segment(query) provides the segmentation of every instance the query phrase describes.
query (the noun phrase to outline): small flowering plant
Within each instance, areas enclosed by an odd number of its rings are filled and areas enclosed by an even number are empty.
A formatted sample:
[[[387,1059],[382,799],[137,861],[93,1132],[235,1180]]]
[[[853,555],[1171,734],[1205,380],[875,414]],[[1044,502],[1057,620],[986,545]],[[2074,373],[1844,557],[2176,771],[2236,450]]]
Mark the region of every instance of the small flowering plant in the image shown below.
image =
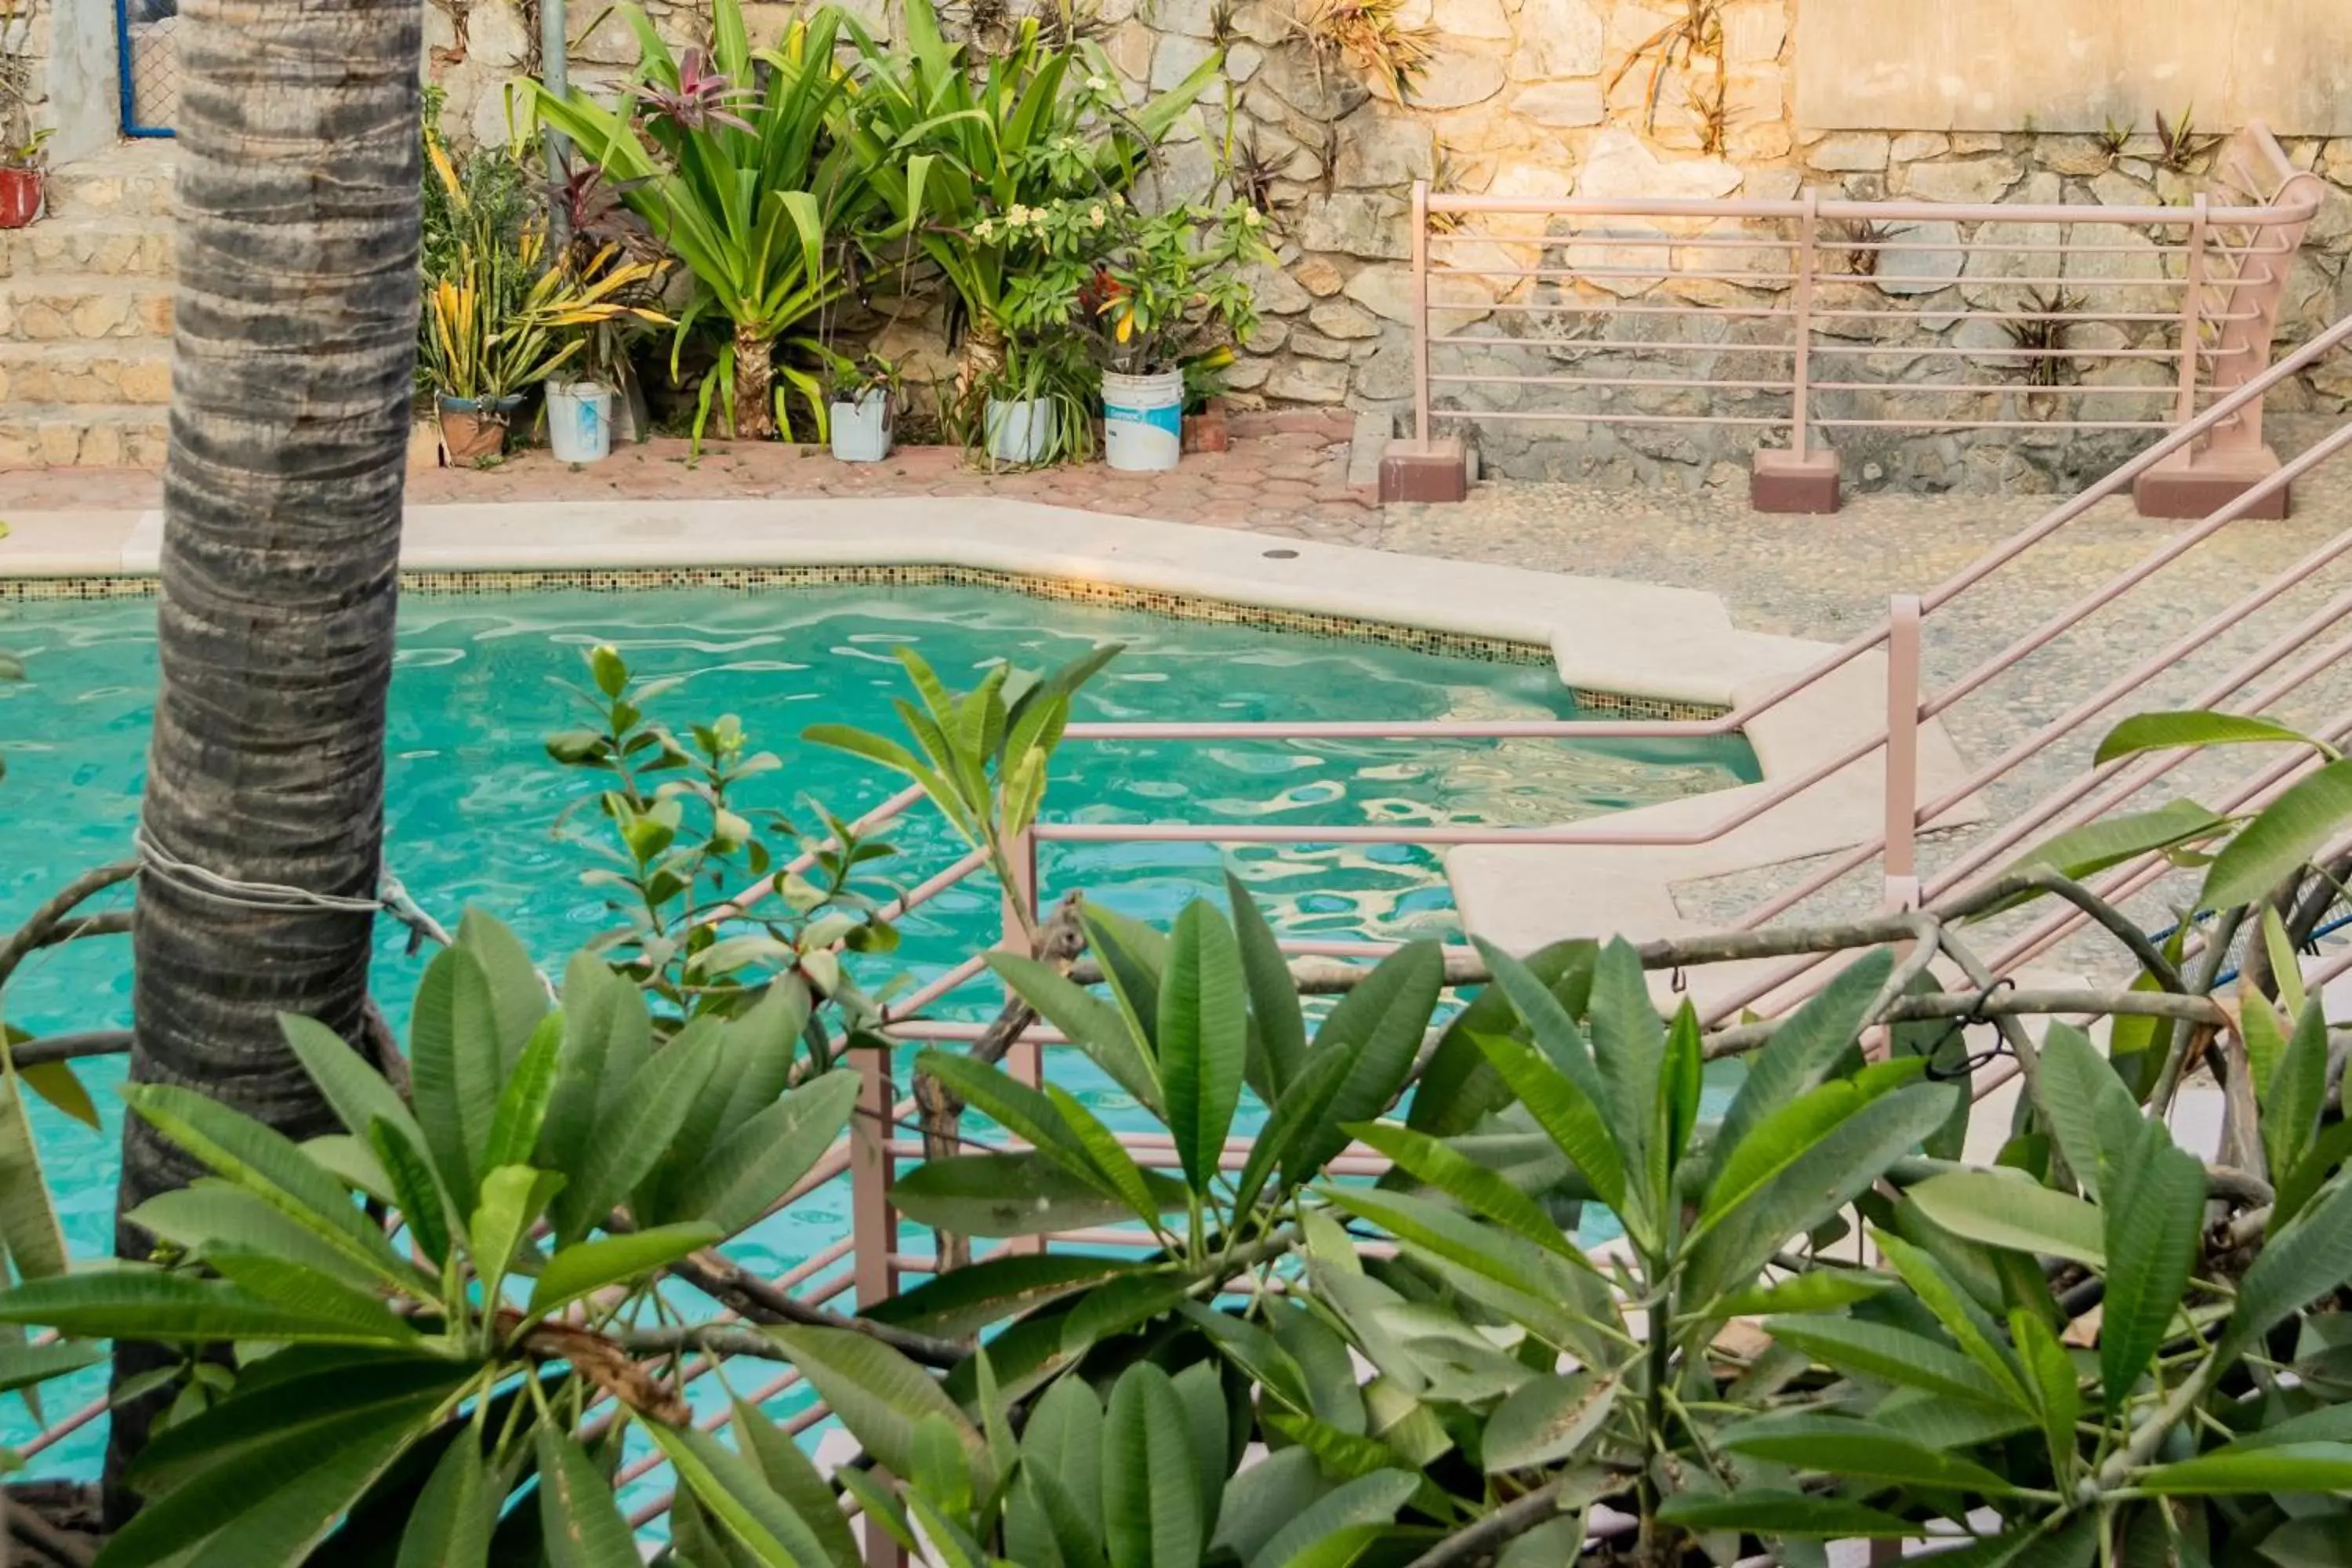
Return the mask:
[[[1038,249],[1037,262],[1012,277],[1008,314],[1016,331],[1040,337],[1068,331],[1088,342],[1103,369],[1142,375],[1175,369],[1187,356],[1249,336],[1256,323],[1254,293],[1245,273],[1252,265],[1274,260],[1260,210],[1242,201],[1217,207],[1186,205],[1147,215],[1116,195],[1066,200],[1006,216],[1006,225]]]

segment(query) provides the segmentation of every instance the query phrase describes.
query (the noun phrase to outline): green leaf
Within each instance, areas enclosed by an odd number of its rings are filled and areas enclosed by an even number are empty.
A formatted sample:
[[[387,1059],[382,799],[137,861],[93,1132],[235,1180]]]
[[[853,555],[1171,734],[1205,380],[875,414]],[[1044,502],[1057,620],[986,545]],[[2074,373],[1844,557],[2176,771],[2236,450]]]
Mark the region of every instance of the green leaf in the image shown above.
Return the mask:
[[[1185,1413],[1167,1373],[1147,1361],[1129,1367],[1112,1388],[1105,1424],[1104,1518],[1110,1568],[1197,1568],[1205,1539],[1197,1462],[1188,1433]]]
[[[1822,1268],[1782,1280],[1745,1289],[1722,1298],[1715,1305],[1715,1311],[1725,1318],[1759,1316],[1773,1313],[1827,1312],[1880,1294],[1892,1288],[1895,1282],[1883,1275],[1860,1270]]]
[[[1545,1053],[1515,1039],[1502,1037],[1477,1037],[1475,1043],[1532,1117],[1605,1206],[1627,1222],[1628,1228],[1646,1234],[1646,1223],[1628,1209],[1628,1184],[1622,1157],[1601,1105],[1574,1079],[1559,1071]]]
[[[722,1239],[723,1233],[714,1225],[694,1222],[656,1227],[634,1233],[606,1237],[559,1248],[541,1271],[529,1300],[527,1313],[534,1317],[545,1316],[608,1286],[642,1279],[675,1261]]]
[[[1096,1182],[1117,1194],[1137,1218],[1156,1226],[1163,1200],[1160,1194],[1181,1191],[1171,1183],[1158,1186],[1117,1136],[1088,1109],[1061,1086],[1047,1082],[1043,1092],[1062,1122],[1076,1137]]]
[[[2261,1129],[2270,1170],[2280,1174],[2292,1172],[2313,1143],[2326,1103],[2329,1048],[2327,1026],[2322,998],[2307,999],[2261,1102]],[[2268,1004],[2256,995],[2244,999],[2244,1013],[2267,1012]]]
[[[435,955],[420,982],[411,1015],[412,1092],[426,1146],[444,1184],[462,1212],[473,1204],[503,1079],[496,1010],[488,976],[474,952],[452,946]]]
[[[2000,1476],[1968,1459],[1928,1447],[1881,1425],[1841,1415],[1772,1415],[1741,1423],[1724,1431],[1718,1441],[1731,1451],[1795,1468],[1891,1486],[1954,1490],[1992,1497],[2011,1495],[2015,1489]]]
[[[672,1213],[706,1220],[728,1237],[742,1232],[761,1218],[811,1170],[845,1129],[856,1100],[859,1079],[855,1070],[836,1068],[798,1087],[747,1120],[697,1164],[667,1195]]]
[[[107,1352],[100,1346],[58,1342],[40,1344],[0,1344],[0,1393],[15,1392],[107,1359]]]
[[[1893,951],[1881,948],[1860,956],[1775,1029],[1769,1043],[1748,1059],[1745,1077],[1715,1136],[1717,1163],[1737,1151],[1754,1127],[1799,1096],[1817,1087],[1854,1042],[1879,991],[1885,987],[1894,967]]]
[[[2054,836],[2004,868],[2004,875],[2047,868],[2076,881],[2143,856],[2216,837],[2229,829],[2229,819],[2184,798],[2147,812],[2104,817]],[[2041,895],[2027,893],[2012,902],[2022,903]],[[1983,919],[2012,904],[1986,910]]]
[[[1042,1089],[1022,1083],[996,1065],[976,1061],[961,1054],[929,1048],[918,1054],[913,1064],[916,1073],[931,1079],[1071,1173],[1109,1192],[1111,1184],[1096,1170],[1079,1139]]]
[[[503,1165],[488,1172],[480,1183],[481,1200],[467,1222],[467,1249],[480,1283],[483,1306],[488,1310],[501,1303],[500,1285],[527,1234],[565,1183],[562,1175],[525,1166]]]
[[[1308,1127],[1294,1154],[1282,1163],[1286,1179],[1295,1184],[1307,1181],[1346,1146],[1345,1124],[1373,1120],[1386,1112],[1404,1089],[1444,983],[1442,945],[1431,940],[1405,944],[1383,959],[1325,1017],[1307,1051],[1307,1065],[1324,1051],[1345,1050],[1353,1058],[1348,1072],[1332,1096],[1327,1124]]]
[[[1351,1136],[1389,1157],[1396,1166],[1454,1200],[1473,1214],[1490,1220],[1549,1250],[1571,1260],[1581,1260],[1586,1255],[1543,1207],[1500,1175],[1438,1141],[1391,1122],[1354,1123],[1346,1129]]]
[[[349,1342],[401,1344],[416,1337],[407,1320],[392,1312],[379,1295],[345,1285],[330,1276],[279,1258],[214,1248],[206,1260],[222,1277],[254,1298],[299,1313],[322,1328],[341,1323]]]
[[[915,1428],[927,1415],[943,1415],[955,1428],[972,1456],[976,1473],[985,1474],[987,1457],[983,1438],[932,1376],[899,1352],[866,1336],[850,1331],[809,1327],[772,1327],[767,1330],[870,1457],[885,1468],[901,1476],[913,1473]],[[981,1489],[992,1489],[992,1478]]]
[[[635,1073],[650,1056],[651,1020],[639,988],[619,978],[596,954],[583,952],[567,967],[562,991],[563,1046],[557,1081],[551,1092],[541,1136],[549,1164],[576,1184],[602,1110],[617,1104]]]
[[[2029,1178],[1989,1170],[1973,1170],[1938,1174],[1908,1189],[1906,1197],[1927,1219],[1955,1236],[1987,1246],[2065,1258],[2104,1269],[2104,1217],[2095,1205],[2040,1185]]]
[[[1750,1487],[1726,1498],[1683,1494],[1666,1499],[1657,1511],[1659,1521],[1696,1532],[1736,1531],[1767,1536],[1786,1536],[1805,1539],[1897,1538],[1917,1534],[1920,1526],[1895,1515],[1854,1502],[1790,1491]]]
[[[367,1140],[392,1187],[394,1205],[413,1238],[437,1270],[446,1260],[451,1245],[452,1217],[446,1194],[421,1148],[387,1121],[379,1119],[369,1127]]]
[[[0,1247],[17,1274],[29,1280],[63,1275],[68,1266],[68,1254],[12,1064],[0,1074]]]
[[[1706,1300],[1726,1289],[1744,1287],[1790,1237],[1809,1233],[1835,1215],[1945,1122],[1961,1091],[1957,1084],[1916,1083],[1861,1102],[1814,1142],[1785,1152],[1781,1162],[1743,1197],[1728,1197],[1725,1207],[1710,1205],[1705,1222],[1710,1234],[1691,1243],[1685,1287],[1694,1300]],[[1852,1083],[1826,1085],[1813,1095],[1827,1095],[1842,1089],[1857,1099],[1869,1090]],[[1741,1152],[1766,1142],[1764,1128],[1742,1145]],[[1807,1102],[1802,1100],[1772,1118],[1773,1123]],[[1869,1069],[1891,1072],[1908,1063]]]
[[[396,1289],[414,1289],[418,1282],[416,1273],[394,1252],[382,1229],[359,1210],[339,1183],[282,1134],[201,1094],[168,1084],[125,1084],[121,1092],[132,1110],[183,1149],[233,1183],[261,1198]]]
[[[447,1446],[421,1493],[402,1537],[395,1568],[486,1568],[497,1510],[490,1496],[479,1446],[470,1427],[460,1431]]]
[[[1901,1237],[1877,1231],[1873,1237],[1885,1256],[1958,1347],[2003,1389],[2010,1402],[2022,1409],[2030,1404],[2023,1369],[2000,1341],[1997,1329],[1988,1314],[1963,1290],[1932,1255]]]
[[[1551,1464],[1579,1452],[1593,1437],[1610,1415],[1622,1387],[1616,1377],[1580,1372],[1533,1378],[1506,1397],[1487,1420],[1482,1445],[1485,1468],[1490,1474]]]
[[[1388,1469],[1352,1479],[1312,1502],[1287,1521],[1249,1560],[1249,1568],[1294,1568],[1309,1553],[1337,1538],[1365,1527],[1390,1524],[1419,1487],[1419,1476],[1401,1469]],[[1356,1553],[1351,1552],[1338,1562],[1350,1561]]]
[[[1099,1543],[1103,1529],[1101,1478],[1107,1454],[1103,1437],[1105,1414],[1097,1394],[1082,1378],[1056,1381],[1035,1403],[1018,1443],[1024,1469],[1039,1471],[1056,1479],[1090,1537]]]
[[[990,952],[987,962],[1010,987],[1140,1103],[1158,1115],[1163,1109],[1164,1101],[1158,1071],[1118,1008],[1074,984],[1046,963],[1006,952]]]
[[[2063,1022],[2051,1024],[2043,1046],[2036,1103],[2048,1121],[2067,1166],[2095,1200],[2102,1196],[2107,1177],[2134,1153],[2143,1119],[2137,1100],[2084,1031]]]
[[[1762,1326],[1772,1338],[1841,1371],[1979,1404],[2014,1409],[2016,1403],[2000,1383],[1965,1354],[1925,1335],[1872,1321],[1818,1316],[1768,1318]]]
[[[58,1061],[34,1064],[16,1068],[17,1077],[31,1089],[59,1112],[97,1131],[101,1125],[99,1114],[87,1090],[68,1062]]]
[[[1300,1182],[1318,1173],[1302,1167],[1302,1156],[1309,1142],[1326,1144],[1334,1104],[1358,1061],[1359,1047],[1343,1042],[1309,1055],[1272,1108],[1272,1112],[1252,1142],[1235,1185],[1234,1213],[1244,1214],[1256,1205],[1269,1180],[1279,1171],[1285,1173],[1276,1203]]]
[[[2291,873],[2304,866],[2352,820],[2352,758],[2336,760],[2298,780],[2240,828],[2217,852],[2198,900],[2200,910],[2225,910],[2263,899]]]
[[[864,1568],[864,1558],[835,1492],[792,1436],[738,1396],[731,1401],[734,1428],[745,1458],[755,1466],[767,1487],[804,1523],[833,1568]]]
[[[645,1429],[673,1465],[681,1482],[762,1568],[820,1568],[828,1556],[811,1526],[786,1500],[772,1489],[758,1467],[721,1445],[714,1436],[692,1426],[674,1427],[649,1422]],[[839,1508],[827,1500],[837,1521]],[[767,1424],[754,1415],[755,1425]]]
[[[620,1102],[600,1110],[593,1135],[550,1215],[560,1240],[576,1239],[599,1224],[650,1173],[670,1145],[719,1062],[724,1037],[713,1022],[706,1028],[698,1019],[635,1070]]]
[[[1225,1138],[1239,1103],[1246,1056],[1247,1013],[1239,952],[1231,928],[1203,900],[1188,903],[1174,925],[1158,1005],[1160,1070],[1168,1103],[1168,1122],[1186,1179],[1195,1193],[1205,1195],[1219,1173]]]
[[[1666,1200],[1667,1152],[1659,1143],[1657,1108],[1665,1048],[1665,1029],[1650,997],[1646,979],[1635,950],[1621,937],[1603,946],[1596,969],[1588,1023],[1593,1059],[1603,1087],[1609,1121],[1629,1171],[1643,1173],[1643,1206],[1650,1215],[1660,1213]]]
[[[200,1178],[195,1185],[163,1192],[129,1214],[130,1222],[201,1261],[215,1250],[263,1254],[294,1260],[357,1289],[371,1290],[378,1284],[377,1276],[254,1194],[215,1178]]]
[[[572,1437],[542,1422],[535,1436],[539,1474],[539,1501],[549,1568],[639,1568],[642,1560],[610,1484],[585,1450]],[[647,1428],[657,1436],[667,1429],[650,1423]]]
[[[914,1222],[964,1236],[998,1237],[1040,1234],[1114,1223],[1132,1217],[1128,1204],[1039,1153],[1021,1152],[959,1156],[926,1162],[898,1180],[891,1188],[894,1204]],[[1159,1173],[1146,1172],[1144,1177],[1159,1212],[1184,1212],[1188,1200],[1184,1187]]]
[[[1406,1121],[1413,1130],[1442,1137],[1470,1132],[1485,1116],[1509,1104],[1510,1092],[1474,1042],[1477,1037],[1508,1035],[1516,1026],[1518,1015],[1500,985],[1488,985],[1471,997],[1443,1030],[1438,1045],[1418,1076]],[[1591,973],[1598,953],[1596,943],[1580,940],[1550,944],[1527,956],[1522,964],[1559,998],[1571,1018],[1588,1006]]]
[[[1169,937],[1146,924],[1119,914],[1089,900],[1082,903],[1080,912],[1089,948],[1096,958],[1131,1038],[1141,1047],[1146,1056],[1156,1058],[1158,1034],[1158,1000],[1169,947]]]
[[[351,1133],[364,1139],[373,1122],[381,1118],[407,1135],[421,1150],[425,1146],[423,1133],[408,1106],[373,1064],[364,1059],[333,1031],[315,1020],[282,1013],[277,1020],[289,1046]]]
[[[2028,1384],[2055,1473],[2063,1479],[2071,1472],[2077,1452],[2076,1426],[2082,1409],[2080,1382],[2073,1363],[2042,1316],[2028,1308],[2018,1308],[2010,1314],[2011,1338],[2027,1373]]]
[[[2352,1180],[2339,1173],[2318,1196],[2269,1238],[2239,1283],[2236,1304],[2213,1352],[2224,1362],[2231,1360],[2287,1318],[2352,1278]]]
[[[543,1123],[558,1070],[562,1039],[562,1019],[551,1015],[537,1026],[521,1052],[500,1094],[482,1162],[485,1172],[509,1165],[533,1164]]]
[[[1225,879],[1241,961],[1249,994],[1249,1006],[1255,1041],[1265,1063],[1264,1081],[1255,1085],[1261,1098],[1269,1103],[1277,1100],[1304,1066],[1307,1039],[1297,989],[1275,934],[1244,883],[1228,868]]]
[[[502,1070],[511,1070],[550,1010],[547,990],[527,951],[509,927],[470,907],[463,912],[456,937],[457,945],[471,952],[479,963],[488,987],[492,1016]]]
[[[135,1468],[131,1479],[152,1500],[105,1548],[109,1568],[169,1563],[174,1568],[289,1568],[299,1564],[406,1447],[422,1436],[465,1374],[461,1367],[407,1359],[362,1364],[331,1381],[295,1376],[250,1393],[241,1388],[225,1403],[156,1436]]]
[[[2235,1444],[2188,1459],[2142,1471],[2134,1476],[2131,1484],[2156,1495],[2273,1495],[2284,1493],[2340,1493],[2352,1489],[2352,1442],[2309,1442],[2251,1446]]]
[[[2137,1152],[2124,1167],[2105,1205],[2104,1248],[2108,1262],[2099,1346],[2103,1385],[2109,1411],[2122,1410],[2184,1300],[2191,1270],[2198,1258],[2206,1192],[2200,1162],[2174,1146],[2163,1123],[2142,1121]]]
[[[2284,743],[2317,747],[2320,743],[2303,732],[2259,717],[2200,710],[2144,712],[2129,716],[2114,727],[2102,741],[2094,760],[2096,766],[2136,753],[2224,744]]]

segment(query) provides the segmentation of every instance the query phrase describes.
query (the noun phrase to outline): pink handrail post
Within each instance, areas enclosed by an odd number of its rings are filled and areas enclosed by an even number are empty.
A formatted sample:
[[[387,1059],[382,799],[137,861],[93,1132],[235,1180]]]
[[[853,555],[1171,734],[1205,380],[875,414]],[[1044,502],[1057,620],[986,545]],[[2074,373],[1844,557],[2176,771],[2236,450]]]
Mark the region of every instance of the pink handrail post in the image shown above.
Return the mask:
[[[1413,356],[1413,434],[1410,440],[1390,442],[1380,457],[1378,496],[1381,502],[1453,503],[1467,498],[1467,450],[1458,437],[1439,441],[1433,431],[1430,299],[1429,218],[1431,205],[1428,182],[1416,180],[1412,188],[1410,218],[1410,327]]]
[[[1769,513],[1822,514],[1838,511],[1841,502],[1840,469],[1836,452],[1825,446],[1815,446],[1811,429],[1810,388],[1813,328],[1816,265],[1820,238],[1821,205],[1817,192],[1808,189],[1799,204],[1791,282],[1791,378],[1790,447],[1786,449],[1758,447],[1752,459],[1750,501],[1756,511]]]
[[[2207,195],[2200,192],[2194,199],[2194,213],[2186,244],[2184,261],[2186,287],[2181,306],[2179,391],[2176,407],[2176,422],[2185,424],[2195,417],[2200,367],[2202,328],[2202,293],[2206,284],[2206,252],[2210,225],[2210,202]]]
[[[1918,728],[1921,701],[1921,599],[1916,595],[1900,595],[1891,600],[1887,655],[1887,698],[1884,872],[1886,904],[1890,910],[1906,910],[1918,906],[1920,890],[1916,848],[1918,794]]]
[[[2186,380],[2193,405],[2200,362],[2210,356],[2212,368],[2205,391],[2215,398],[2242,387],[2270,365],[2275,349],[2278,320],[2296,256],[2327,186],[2315,174],[2295,168],[2266,126],[2256,121],[2231,138],[2215,160],[2212,184],[2281,215],[2278,221],[2261,225],[2227,221],[2199,197],[2189,254],[2182,353],[2191,369]],[[2263,404],[2257,400],[2187,450],[2136,480],[2133,496],[2141,516],[2175,519],[2202,517],[2278,469],[2281,459],[2263,441]],[[2255,516],[2277,521],[2288,516],[2289,496],[2282,488]],[[2208,286],[2220,291],[2221,310],[2208,318],[2200,298]],[[2208,324],[2215,329],[2210,348],[2203,340]]]
[[[855,1051],[855,1066],[859,1077],[859,1093],[849,1135],[856,1300],[862,1309],[889,1300],[898,1288],[897,1269],[891,1259],[898,1249],[898,1217],[888,1195],[894,1163],[890,1147],[895,1100],[890,1053],[886,1046]]]
[[[1038,908],[1038,843],[1033,832],[1024,828],[1010,847],[1011,884],[1003,889],[1003,929],[999,949],[1024,957],[1034,957],[1027,921],[1034,919]],[[1043,1052],[1033,1030],[1013,1043],[1005,1053],[1004,1068],[1016,1080],[1034,1089],[1043,1085]],[[1007,1254],[1038,1254],[1046,1250],[1045,1238],[1040,1235],[1009,1238],[1001,1249]]]

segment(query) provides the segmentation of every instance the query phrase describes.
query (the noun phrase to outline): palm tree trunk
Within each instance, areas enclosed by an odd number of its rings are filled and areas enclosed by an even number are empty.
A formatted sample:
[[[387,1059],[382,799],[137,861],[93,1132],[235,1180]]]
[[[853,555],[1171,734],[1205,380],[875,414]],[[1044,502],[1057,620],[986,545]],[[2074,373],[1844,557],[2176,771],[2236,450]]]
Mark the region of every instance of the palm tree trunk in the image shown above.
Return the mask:
[[[177,162],[180,264],[158,627],[161,675],[142,819],[146,835],[168,856],[227,878],[350,898],[372,897],[379,871],[384,732],[418,297],[420,0],[184,0],[177,38],[183,79]],[[331,909],[268,910],[152,868],[142,877],[134,928],[134,1080],[191,1086],[298,1139],[330,1131],[332,1115],[281,1039],[278,1014],[310,1015],[362,1043],[373,916]],[[125,1121],[116,1251],[143,1258],[150,1238],[122,1215],[196,1173],[190,1163],[132,1117]],[[119,1478],[146,1436],[153,1405],[117,1410],[108,1456],[108,1513],[117,1524],[135,1504]],[[152,1346],[117,1350],[117,1382],[159,1361]]]
[[[734,330],[734,393],[733,428],[737,438],[767,440],[776,435],[772,391],[773,340],[753,325],[738,323]]]

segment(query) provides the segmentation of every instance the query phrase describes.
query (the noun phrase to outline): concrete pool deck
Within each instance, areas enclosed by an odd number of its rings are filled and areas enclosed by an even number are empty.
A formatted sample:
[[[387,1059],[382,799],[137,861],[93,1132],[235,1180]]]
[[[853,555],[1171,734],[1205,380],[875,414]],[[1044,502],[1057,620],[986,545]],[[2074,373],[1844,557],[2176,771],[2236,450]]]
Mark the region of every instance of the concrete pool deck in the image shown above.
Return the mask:
[[[403,567],[433,572],[950,564],[1549,646],[1563,682],[1576,688],[1691,705],[1726,708],[1828,651],[1828,643],[1739,628],[1717,594],[1305,540],[1277,543],[1265,533],[1159,521],[994,498],[548,501],[411,506],[404,528]],[[1682,847],[1494,846],[1455,850],[1447,859],[1458,905],[1470,930],[1520,949],[1565,935],[1619,933],[1643,938],[1685,930],[1673,883],[1751,869],[1862,842],[1882,819],[1883,771],[1875,758],[1853,765],[1713,843]],[[1828,759],[1885,721],[1885,662],[1873,656],[1759,718],[1747,731],[1763,783],[1611,816],[1609,831],[1678,833],[1710,825],[1770,785]],[[27,577],[142,577],[156,572],[163,517],[148,510],[10,511],[0,574]],[[1961,778],[1959,755],[1932,725],[1923,738],[1922,772],[1933,789]]]

